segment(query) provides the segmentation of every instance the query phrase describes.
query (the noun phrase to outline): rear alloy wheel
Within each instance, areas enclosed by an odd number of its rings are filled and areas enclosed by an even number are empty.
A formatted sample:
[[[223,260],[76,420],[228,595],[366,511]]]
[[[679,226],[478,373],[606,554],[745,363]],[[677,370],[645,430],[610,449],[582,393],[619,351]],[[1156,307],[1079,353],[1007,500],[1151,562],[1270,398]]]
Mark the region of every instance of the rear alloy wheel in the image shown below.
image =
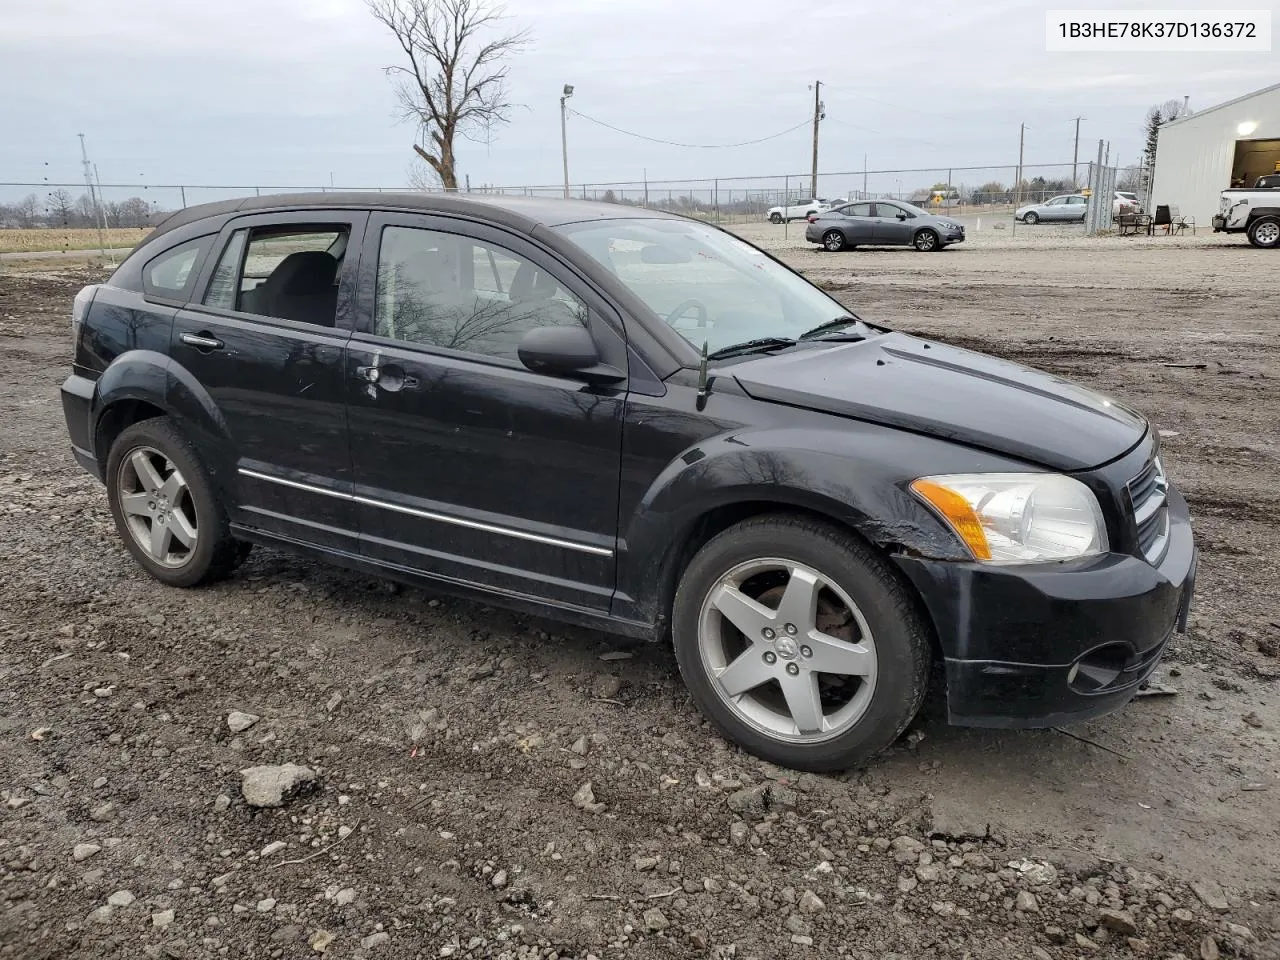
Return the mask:
[[[930,229],[922,229],[916,233],[913,244],[916,250],[923,252],[932,252],[940,249],[940,239],[937,233]]]
[[[1265,217],[1254,220],[1247,229],[1247,237],[1252,246],[1267,249],[1280,247],[1280,218],[1272,217]]]
[[[112,446],[107,463],[107,484],[111,513],[127,549],[152,577],[172,586],[187,587],[227,575],[249,552],[231,536],[226,511],[220,504],[192,445],[167,418],[156,418],[137,423],[123,431]]]
[[[830,252],[838,252],[844,249],[845,245],[845,239],[843,234],[838,230],[830,230],[823,234],[822,240],[823,248]]]
[[[1037,224],[1039,222],[1039,218],[1037,214],[1033,212],[1029,212],[1024,215],[1023,220],[1024,223],[1031,225]]]
[[[775,212],[770,215],[770,222],[774,224],[780,224],[784,218],[780,214]]]
[[[673,638],[680,669],[698,706],[727,736],[757,756],[791,768],[817,771],[843,769],[866,760],[891,744],[913,718],[925,693],[930,650],[927,629],[905,585],[877,554],[851,534],[813,519],[783,515],[755,518],[723,532],[702,548],[685,571],[673,607]]]

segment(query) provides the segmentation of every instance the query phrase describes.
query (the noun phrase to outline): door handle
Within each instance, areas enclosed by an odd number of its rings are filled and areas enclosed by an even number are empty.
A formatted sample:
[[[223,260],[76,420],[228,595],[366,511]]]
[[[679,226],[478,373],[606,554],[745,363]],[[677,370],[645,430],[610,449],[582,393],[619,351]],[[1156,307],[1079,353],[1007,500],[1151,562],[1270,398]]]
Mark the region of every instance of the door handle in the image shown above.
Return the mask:
[[[419,385],[419,378],[405,373],[404,369],[397,364],[359,366],[355,369],[357,377],[386,391],[391,392],[416,389]]]
[[[181,334],[180,338],[183,343],[190,345],[202,350],[211,350],[222,349],[224,346],[224,342],[205,331],[198,333],[185,333]]]

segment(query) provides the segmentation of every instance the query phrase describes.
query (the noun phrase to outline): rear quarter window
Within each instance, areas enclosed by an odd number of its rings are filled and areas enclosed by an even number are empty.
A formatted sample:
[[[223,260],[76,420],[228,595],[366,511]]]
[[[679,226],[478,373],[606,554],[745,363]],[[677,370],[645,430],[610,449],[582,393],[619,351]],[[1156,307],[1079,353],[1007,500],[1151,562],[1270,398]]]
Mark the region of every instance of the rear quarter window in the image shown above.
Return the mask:
[[[146,294],[162,298],[188,300],[193,288],[203,257],[211,245],[214,238],[213,234],[191,240],[158,254],[147,262],[141,271],[143,289]]]

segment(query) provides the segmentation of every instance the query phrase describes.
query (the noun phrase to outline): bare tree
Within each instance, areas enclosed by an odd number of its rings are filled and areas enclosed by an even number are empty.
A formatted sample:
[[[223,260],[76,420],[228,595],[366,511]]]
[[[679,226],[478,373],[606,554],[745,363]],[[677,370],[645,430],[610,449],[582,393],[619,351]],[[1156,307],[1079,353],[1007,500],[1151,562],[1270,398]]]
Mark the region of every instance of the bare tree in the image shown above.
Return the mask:
[[[20,200],[16,206],[16,214],[22,227],[27,228],[35,226],[41,209],[38,197],[33,193],[27,195]]]
[[[527,31],[494,36],[495,29],[504,18],[502,9],[485,0],[367,0],[370,12],[393,33],[409,63],[385,68],[398,82],[398,93],[405,117],[415,119],[428,138],[430,149],[417,148],[446,190],[457,190],[455,139],[506,121],[510,107],[505,86],[508,69],[506,61],[529,41]]]
[[[1142,172],[1141,181],[1143,190],[1148,188],[1153,175],[1160,127],[1182,115],[1183,103],[1177,100],[1169,100],[1161,104],[1155,105],[1148,110],[1144,123],[1145,137],[1142,158]]]
[[[50,217],[58,226],[70,226],[74,216],[74,202],[70,194],[63,188],[56,188],[48,194],[48,212]]]
[[[126,227],[146,227],[150,221],[151,211],[147,201],[135,196],[125,200],[119,206],[120,225]]]
[[[87,193],[81,193],[75,202],[75,216],[80,226],[98,226],[98,213],[92,196]]]

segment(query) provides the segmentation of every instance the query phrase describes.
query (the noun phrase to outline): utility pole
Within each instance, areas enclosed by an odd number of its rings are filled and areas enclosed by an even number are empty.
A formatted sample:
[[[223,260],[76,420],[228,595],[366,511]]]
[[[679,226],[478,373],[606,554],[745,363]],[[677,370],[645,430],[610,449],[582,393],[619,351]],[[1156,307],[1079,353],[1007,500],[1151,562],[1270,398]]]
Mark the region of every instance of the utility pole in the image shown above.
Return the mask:
[[[820,100],[820,93],[821,81],[815,81],[813,86],[815,95],[814,104],[813,131],[811,189],[811,198],[816,200],[818,191],[817,183],[818,171],[819,125],[824,116],[823,105]]]
[[[1017,172],[1016,195],[1016,206],[1020,207],[1022,203],[1023,166],[1024,162],[1025,128],[1025,122],[1020,125],[1020,134],[1019,157]]]
[[[867,191],[868,186],[867,175],[867,167],[868,161],[867,154],[864,152],[864,166],[863,187],[862,196],[858,199],[865,200],[869,198]]]
[[[563,184],[563,194],[565,199],[570,198],[569,176],[567,155],[566,100],[573,95],[574,89],[573,85],[565,84],[560,102],[560,113],[562,138]]]
[[[96,227],[99,219],[99,203],[95,187],[92,168],[87,153],[84,133],[78,134],[82,150],[82,160],[85,181],[88,188]]]
[[[1078,185],[1077,174],[1080,128],[1080,123],[1083,118],[1079,116],[1075,120],[1075,136],[1073,156],[1073,167],[1072,180],[1073,186]]]

